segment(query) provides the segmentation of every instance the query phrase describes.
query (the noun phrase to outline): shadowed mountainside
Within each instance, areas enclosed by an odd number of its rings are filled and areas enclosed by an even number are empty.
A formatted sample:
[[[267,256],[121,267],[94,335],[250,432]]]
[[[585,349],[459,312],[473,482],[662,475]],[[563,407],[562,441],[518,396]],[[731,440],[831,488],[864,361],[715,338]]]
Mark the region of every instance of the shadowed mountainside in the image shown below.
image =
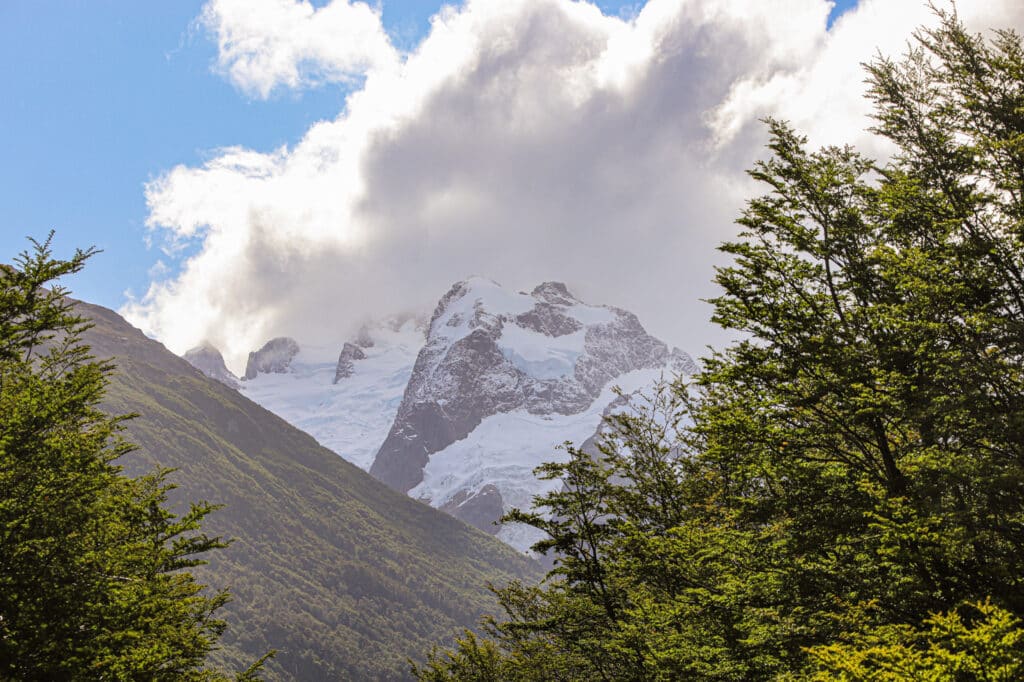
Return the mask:
[[[501,584],[513,576],[540,577],[537,565],[483,533],[385,486],[239,393],[207,377],[107,309],[80,302],[80,309],[96,323],[84,337],[97,357],[115,357],[119,371],[112,377],[105,404],[112,413],[140,413],[127,427],[127,437],[140,448],[120,463],[134,476],[160,466],[178,468],[170,479],[180,486],[171,500],[206,500],[226,506],[208,518],[203,531],[235,539],[229,548],[213,553],[210,565],[196,571],[212,588],[230,588],[234,598],[223,613],[229,624],[220,659],[239,668],[272,647],[280,651],[268,668],[271,679],[405,679],[408,658],[419,660],[435,644],[447,644],[462,627],[473,627],[482,613],[494,610],[494,599],[483,586],[490,582]]]

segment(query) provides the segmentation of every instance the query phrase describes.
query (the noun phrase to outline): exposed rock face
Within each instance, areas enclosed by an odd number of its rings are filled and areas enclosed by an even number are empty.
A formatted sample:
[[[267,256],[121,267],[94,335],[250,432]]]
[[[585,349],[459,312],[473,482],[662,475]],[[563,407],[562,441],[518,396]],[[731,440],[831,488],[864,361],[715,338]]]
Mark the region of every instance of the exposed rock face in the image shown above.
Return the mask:
[[[392,487],[406,492],[423,480],[423,469],[431,455],[464,438],[488,416],[522,410],[534,415],[573,415],[588,409],[610,380],[633,370],[664,367],[670,355],[665,344],[648,335],[633,314],[611,307],[586,305],[574,297],[562,283],[550,282],[538,286],[531,294],[510,294],[491,281],[476,278],[455,284],[440,301],[431,320],[426,343],[419,355],[392,428],[377,455],[370,472]]]
[[[569,291],[565,284],[560,282],[544,282],[536,287],[531,293],[533,297],[547,303],[555,305],[572,305],[579,302]]]
[[[238,378],[227,369],[222,355],[218,349],[210,344],[204,343],[184,353],[184,359],[207,376],[233,388],[238,388]]]
[[[582,329],[582,324],[574,318],[564,315],[556,306],[546,302],[539,302],[529,311],[516,316],[515,321],[519,326],[553,337],[557,337],[573,333]]]
[[[249,380],[256,378],[259,373],[286,373],[292,360],[299,351],[299,345],[294,339],[287,337],[278,337],[268,341],[261,349],[249,353],[244,379]]]
[[[700,368],[696,361],[687,353],[677,347],[673,347],[671,354],[671,368],[676,374],[687,375],[694,375],[700,372]]]
[[[496,522],[503,513],[503,501],[500,492],[494,484],[487,484],[474,493],[464,489],[460,491],[439,509],[487,533],[496,534],[500,527]]]
[[[586,331],[586,354],[576,363],[575,378],[586,390],[588,396],[595,397],[604,385],[618,376],[632,370],[665,365],[669,353],[665,344],[646,333],[636,316],[632,313],[615,308],[608,308],[616,313],[616,317],[609,323],[588,327]]]
[[[352,376],[354,369],[354,361],[366,359],[366,354],[360,346],[346,342],[339,356],[337,364],[333,383],[337,384],[339,380]]]

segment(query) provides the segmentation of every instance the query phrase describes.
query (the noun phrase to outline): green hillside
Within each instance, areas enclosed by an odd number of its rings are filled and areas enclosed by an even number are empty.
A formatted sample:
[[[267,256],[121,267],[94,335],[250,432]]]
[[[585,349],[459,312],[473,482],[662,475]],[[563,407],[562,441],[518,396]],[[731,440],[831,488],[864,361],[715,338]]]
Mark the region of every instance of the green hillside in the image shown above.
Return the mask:
[[[129,438],[141,447],[121,464],[133,476],[163,465],[179,469],[172,477],[182,500],[205,499],[226,506],[209,518],[203,530],[236,539],[229,548],[215,553],[198,575],[213,588],[229,587],[235,600],[224,610],[230,625],[219,657],[238,668],[271,647],[280,651],[268,667],[269,677],[284,679],[401,679],[407,676],[409,658],[418,660],[435,644],[448,644],[463,626],[473,627],[482,613],[494,610],[495,602],[483,586],[490,582],[500,584],[515,576],[536,576],[537,566],[489,536],[390,489],[316,443],[314,439],[229,388],[207,378],[109,310],[81,302],[81,309],[96,322],[84,338],[98,357],[115,357],[119,372],[113,377],[105,403],[113,413],[137,412],[140,416],[128,425]]]

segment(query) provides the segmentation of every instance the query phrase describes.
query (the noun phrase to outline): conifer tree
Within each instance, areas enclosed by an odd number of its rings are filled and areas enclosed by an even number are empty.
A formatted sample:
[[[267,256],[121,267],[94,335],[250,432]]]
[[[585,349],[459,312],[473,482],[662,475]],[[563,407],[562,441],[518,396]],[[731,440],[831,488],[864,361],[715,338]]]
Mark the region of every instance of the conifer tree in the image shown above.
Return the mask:
[[[77,251],[68,261],[52,257],[51,236],[18,257],[13,265],[0,267],[0,678],[26,680],[138,680],[225,679],[224,675],[205,667],[204,661],[226,626],[215,614],[228,599],[227,592],[208,594],[187,570],[202,563],[201,555],[226,544],[201,532],[200,523],[215,507],[205,503],[194,504],[180,517],[166,508],[167,470],[134,479],[122,475],[116,461],[133,449],[120,435],[126,416],[109,416],[98,408],[113,364],[93,358],[80,336],[89,326],[57,279],[79,271],[96,251]],[[251,679],[259,665],[241,675]]]

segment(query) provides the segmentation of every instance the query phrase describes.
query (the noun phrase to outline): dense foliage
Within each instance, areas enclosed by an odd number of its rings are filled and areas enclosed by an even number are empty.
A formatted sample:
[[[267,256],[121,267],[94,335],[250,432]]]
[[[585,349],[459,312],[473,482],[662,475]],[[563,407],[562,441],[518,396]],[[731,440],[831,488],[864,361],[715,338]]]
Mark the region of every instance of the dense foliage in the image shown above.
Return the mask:
[[[48,240],[20,256],[13,266],[0,266],[0,679],[220,679],[225,677],[204,665],[226,624],[214,614],[228,599],[226,591],[209,595],[187,570],[204,562],[198,556],[226,544],[199,531],[201,521],[214,508],[205,503],[195,504],[179,517],[164,506],[169,487],[164,470],[137,478],[124,477],[114,462],[133,449],[120,435],[125,417],[110,417],[98,408],[113,367],[94,359],[80,337],[89,326],[54,280],[80,270],[93,252],[79,250],[69,261],[52,258]]]
[[[883,167],[847,147],[807,151],[806,141],[784,124],[769,120],[771,157],[751,172],[769,191],[747,205],[739,238],[723,246],[734,262],[718,270],[714,320],[743,339],[708,358],[695,385],[661,389],[644,408],[612,419],[599,453],[570,449],[570,461],[540,471],[565,480],[564,488],[537,501],[543,514],[514,514],[551,535],[538,549],[556,552],[559,564],[539,588],[514,585],[498,592],[508,620],[488,624],[488,638],[468,637],[415,672],[424,680],[738,680],[793,679],[900,680],[1010,680],[1024,675],[1024,230],[1024,52],[1019,35],[998,31],[991,41],[967,33],[955,17],[940,12],[938,28],[917,33],[916,46],[898,63],[880,58],[867,67],[879,134],[892,141],[898,153]]]

